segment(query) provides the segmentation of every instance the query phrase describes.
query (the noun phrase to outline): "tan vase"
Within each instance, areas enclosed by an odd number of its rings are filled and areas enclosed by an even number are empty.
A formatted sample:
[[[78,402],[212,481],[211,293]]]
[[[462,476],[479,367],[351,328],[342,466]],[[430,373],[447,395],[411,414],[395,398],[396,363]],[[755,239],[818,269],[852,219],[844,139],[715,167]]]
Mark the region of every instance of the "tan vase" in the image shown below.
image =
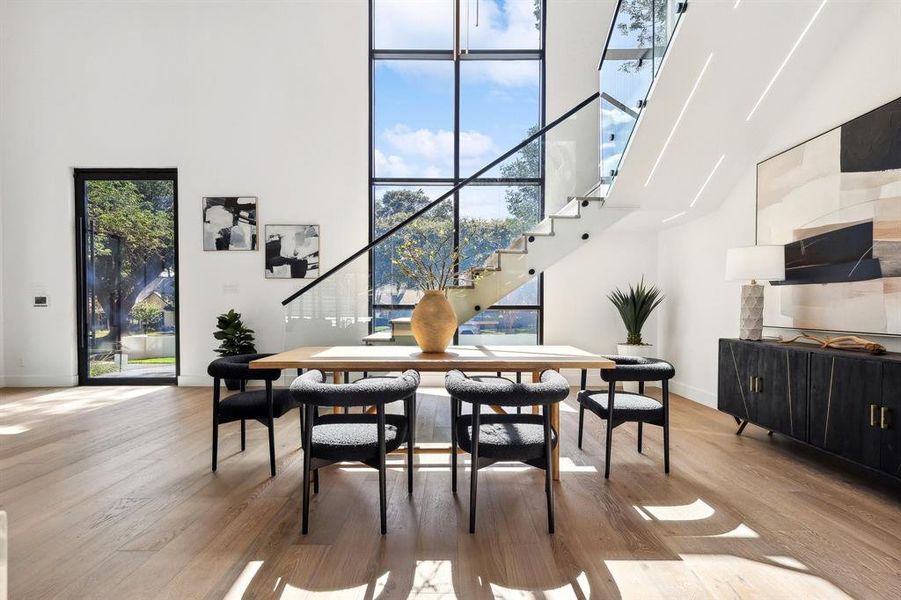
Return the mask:
[[[433,291],[426,292],[413,311],[411,318],[411,326],[413,335],[420,349],[425,353],[443,353],[450,343],[457,328],[457,317],[453,308],[442,291]]]

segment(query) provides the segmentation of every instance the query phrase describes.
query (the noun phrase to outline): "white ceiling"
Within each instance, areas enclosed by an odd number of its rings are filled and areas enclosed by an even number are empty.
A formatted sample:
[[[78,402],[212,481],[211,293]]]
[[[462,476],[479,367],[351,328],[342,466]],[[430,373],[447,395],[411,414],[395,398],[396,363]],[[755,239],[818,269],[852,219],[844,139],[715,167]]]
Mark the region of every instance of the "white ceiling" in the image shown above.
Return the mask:
[[[648,231],[670,226],[662,220],[686,210],[679,223],[716,209],[742,176],[765,156],[760,155],[796,101],[824,69],[867,8],[868,1],[828,0],[750,121],[748,115],[821,4],[821,0],[743,0],[736,9],[734,0],[695,0],[690,2],[640,119],[608,199],[609,205],[629,205],[642,207],[619,225],[619,229]],[[647,181],[654,164],[710,54],[712,59],[648,185]],[[688,208],[722,155],[724,159],[692,209]]]

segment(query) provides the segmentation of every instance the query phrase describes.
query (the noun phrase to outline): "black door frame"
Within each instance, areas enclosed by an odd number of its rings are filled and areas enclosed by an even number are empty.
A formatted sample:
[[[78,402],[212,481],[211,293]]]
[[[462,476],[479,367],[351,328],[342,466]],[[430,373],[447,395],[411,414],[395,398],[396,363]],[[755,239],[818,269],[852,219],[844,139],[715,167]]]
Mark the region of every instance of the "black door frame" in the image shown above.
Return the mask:
[[[177,380],[180,373],[180,321],[179,276],[178,213],[178,181],[176,168],[154,168],[150,169],[130,168],[77,168],[73,171],[75,191],[75,214],[76,286],[77,290],[76,337],[78,353],[78,375],[79,385],[177,385]],[[175,365],[176,371],[174,377],[135,377],[93,378],[89,377],[87,348],[88,330],[87,305],[85,295],[88,288],[85,258],[86,242],[85,237],[86,210],[85,183],[91,180],[160,180],[173,182],[174,265],[175,269],[174,287],[176,308],[175,315]]]

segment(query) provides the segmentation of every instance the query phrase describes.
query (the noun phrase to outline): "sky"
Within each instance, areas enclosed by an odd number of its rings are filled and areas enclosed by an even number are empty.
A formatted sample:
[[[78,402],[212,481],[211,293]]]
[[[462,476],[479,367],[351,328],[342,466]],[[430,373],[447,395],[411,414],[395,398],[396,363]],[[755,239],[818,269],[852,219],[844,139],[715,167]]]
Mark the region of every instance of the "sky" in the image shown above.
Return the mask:
[[[453,177],[454,66],[452,61],[389,61],[377,61],[374,74],[374,109],[375,173],[377,177]],[[538,60],[518,61],[461,61],[460,146],[461,176],[468,176],[525,138],[530,128],[540,124],[540,66]],[[453,0],[375,0],[375,44],[376,49],[452,49]],[[462,45],[471,49],[534,49],[539,47],[540,37],[533,13],[533,0],[464,0],[462,11],[464,24],[469,9],[469,26],[464,28]],[[468,192],[464,202],[468,216],[499,218],[506,216],[503,190],[482,187]],[[486,176],[500,176],[499,169],[495,168]],[[476,23],[476,3],[478,7],[478,27]]]

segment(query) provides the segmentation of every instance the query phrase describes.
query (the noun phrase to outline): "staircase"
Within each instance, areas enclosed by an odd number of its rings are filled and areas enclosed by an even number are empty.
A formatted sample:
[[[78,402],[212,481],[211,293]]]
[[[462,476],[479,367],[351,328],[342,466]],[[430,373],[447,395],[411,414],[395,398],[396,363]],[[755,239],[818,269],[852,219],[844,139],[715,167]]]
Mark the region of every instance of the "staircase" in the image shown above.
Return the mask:
[[[464,324],[484,309],[491,306],[535,277],[635,209],[628,207],[605,207],[605,198],[597,196],[568,197],[568,203],[557,212],[548,216],[533,229],[520,235],[508,247],[494,251],[482,266],[471,268],[460,277],[461,283],[448,289],[447,297],[456,312],[459,324]],[[409,316],[390,320],[390,329],[365,336],[362,341],[367,344],[414,344]]]

